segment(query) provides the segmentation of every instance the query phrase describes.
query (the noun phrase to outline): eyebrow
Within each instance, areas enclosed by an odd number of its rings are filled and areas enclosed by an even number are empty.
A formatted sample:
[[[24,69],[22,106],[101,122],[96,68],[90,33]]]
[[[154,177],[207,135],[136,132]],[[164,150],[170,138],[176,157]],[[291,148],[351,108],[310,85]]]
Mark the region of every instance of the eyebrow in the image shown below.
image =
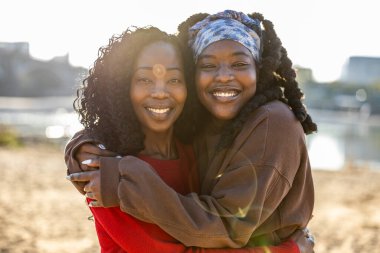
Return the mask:
[[[142,67],[137,67],[135,70],[135,71],[140,70],[153,70],[153,67],[149,66],[140,66]],[[166,71],[171,71],[176,70],[181,71],[183,70],[179,67],[168,67],[170,68],[166,68],[165,67]]]
[[[249,54],[248,54],[242,51],[237,51],[239,52],[235,52],[230,55],[233,56],[245,56],[249,57],[251,55]],[[215,55],[211,55],[205,54],[207,55],[203,55],[199,56],[199,57],[198,61],[199,60],[206,58],[216,58]]]

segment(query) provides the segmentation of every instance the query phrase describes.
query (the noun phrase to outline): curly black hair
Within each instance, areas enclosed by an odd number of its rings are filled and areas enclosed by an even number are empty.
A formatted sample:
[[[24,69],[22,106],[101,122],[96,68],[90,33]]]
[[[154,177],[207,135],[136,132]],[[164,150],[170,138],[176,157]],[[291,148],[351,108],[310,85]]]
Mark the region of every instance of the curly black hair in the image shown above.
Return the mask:
[[[77,97],[74,101],[74,109],[80,115],[80,120],[88,134],[105,144],[108,149],[116,152],[122,155],[132,154],[136,154],[144,149],[144,135],[142,132],[140,124],[134,112],[129,95],[134,63],[142,49],[153,42],[162,41],[170,43],[178,50],[184,66],[186,83],[193,83],[192,79],[194,75],[192,71],[192,59],[187,48],[182,45],[174,35],[170,35],[154,27],[146,27],[142,28],[130,27],[120,35],[115,35],[111,37],[107,46],[99,48],[98,57],[90,69],[87,77],[83,80],[82,84],[77,90]],[[192,98],[196,95],[189,90],[184,110],[174,126],[174,132],[175,136],[185,143],[191,142],[194,132],[192,121]]]
[[[231,145],[235,137],[239,133],[252,111],[261,106],[271,101],[279,100],[290,106],[297,119],[301,122],[304,132],[307,134],[317,131],[317,125],[313,122],[302,101],[304,94],[300,89],[296,80],[296,75],[295,71],[292,67],[292,62],[289,58],[286,50],[283,46],[274,29],[272,22],[264,18],[262,14],[258,13],[248,14],[249,17],[260,20],[263,26],[262,37],[262,60],[258,66],[258,76],[257,89],[255,94],[247,103],[233,120],[225,126],[218,144],[217,149],[225,148]],[[200,13],[191,16],[185,21],[178,26],[178,36],[182,44],[187,44],[189,39],[188,32],[189,28],[209,15],[206,13]],[[197,114],[202,118],[197,120],[199,124],[195,127],[199,130],[203,128],[200,124],[209,118],[209,113],[204,109]],[[197,103],[200,103],[198,99]],[[190,47],[188,50],[191,51]]]

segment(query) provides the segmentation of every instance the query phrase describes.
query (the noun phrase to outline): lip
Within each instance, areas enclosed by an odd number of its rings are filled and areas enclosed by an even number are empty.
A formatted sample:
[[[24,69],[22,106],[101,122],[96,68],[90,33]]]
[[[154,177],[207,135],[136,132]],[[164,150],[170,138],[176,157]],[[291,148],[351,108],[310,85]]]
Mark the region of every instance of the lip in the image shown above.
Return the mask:
[[[171,110],[171,109],[167,107],[168,108],[160,108],[146,107],[146,109],[150,112],[157,114],[164,114]]]
[[[242,92],[241,89],[234,87],[226,86],[222,86],[224,87],[215,87],[209,90],[209,95],[214,99],[220,102],[230,102],[238,98],[241,92]]]
[[[148,105],[144,106],[145,111],[146,111],[149,116],[156,120],[160,120],[160,121],[168,119],[168,118],[173,111],[174,111],[174,107],[169,105],[165,105],[159,104],[161,105]]]

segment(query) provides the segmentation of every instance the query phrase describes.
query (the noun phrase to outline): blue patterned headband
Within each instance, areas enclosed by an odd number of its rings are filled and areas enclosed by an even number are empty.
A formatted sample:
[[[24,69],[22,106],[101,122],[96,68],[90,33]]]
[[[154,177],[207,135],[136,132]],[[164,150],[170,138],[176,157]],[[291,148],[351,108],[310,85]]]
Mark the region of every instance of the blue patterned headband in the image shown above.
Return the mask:
[[[197,62],[199,56],[206,47],[215,42],[222,40],[232,40],[238,42],[247,48],[252,54],[255,61],[259,64],[261,57],[261,36],[262,32],[259,20],[250,18],[245,13],[230,10],[226,10],[213,15],[210,15],[197,23],[189,29],[189,46],[192,48],[195,62]]]

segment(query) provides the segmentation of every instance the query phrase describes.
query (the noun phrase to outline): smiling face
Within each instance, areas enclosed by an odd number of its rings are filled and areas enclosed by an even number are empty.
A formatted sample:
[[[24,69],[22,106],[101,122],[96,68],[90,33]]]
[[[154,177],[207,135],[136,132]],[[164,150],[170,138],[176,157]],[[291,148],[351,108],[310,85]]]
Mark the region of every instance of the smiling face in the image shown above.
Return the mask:
[[[254,60],[252,55],[248,49],[239,43],[231,40],[222,40],[213,43],[206,47],[199,57],[196,66],[196,85],[198,96],[200,101],[213,116],[216,120],[230,120],[237,116],[241,109],[256,92],[256,69]]]
[[[131,83],[130,96],[135,113],[145,133],[149,131],[157,133],[164,133],[171,130],[175,121],[177,120],[183,109],[187,94],[187,90],[183,73],[183,64],[179,53],[173,45],[167,42],[159,41],[148,45],[141,51],[135,64]]]

